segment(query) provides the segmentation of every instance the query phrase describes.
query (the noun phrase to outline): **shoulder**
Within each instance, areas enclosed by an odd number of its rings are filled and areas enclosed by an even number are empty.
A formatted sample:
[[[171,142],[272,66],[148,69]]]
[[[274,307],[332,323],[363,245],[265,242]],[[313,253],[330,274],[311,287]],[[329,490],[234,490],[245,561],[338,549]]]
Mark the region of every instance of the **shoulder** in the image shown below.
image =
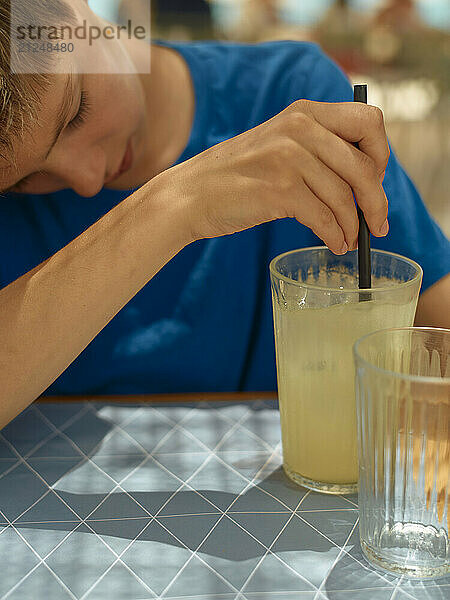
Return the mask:
[[[291,101],[301,98],[324,102],[344,102],[353,100],[352,87],[349,78],[338,64],[322,50],[318,44],[308,43],[305,48],[301,42],[290,42],[295,45],[291,50],[292,62],[290,71],[289,92]]]
[[[283,95],[285,105],[299,98],[330,102],[349,101],[353,98],[350,82],[342,70],[316,43],[286,40],[255,43],[246,43],[222,41],[176,42],[155,41],[155,43],[171,47],[181,53],[189,63],[192,70],[206,72],[211,80],[238,81],[241,93],[247,86],[260,88],[264,87],[267,94]]]
[[[234,55],[239,57],[256,56],[260,58],[283,54],[291,56],[292,60],[301,58],[316,57],[324,54],[317,43],[287,40],[260,42],[238,42],[214,40],[210,41],[191,41],[187,42],[169,41],[157,39],[152,44],[176,49],[182,52],[194,52],[203,56],[221,57]]]

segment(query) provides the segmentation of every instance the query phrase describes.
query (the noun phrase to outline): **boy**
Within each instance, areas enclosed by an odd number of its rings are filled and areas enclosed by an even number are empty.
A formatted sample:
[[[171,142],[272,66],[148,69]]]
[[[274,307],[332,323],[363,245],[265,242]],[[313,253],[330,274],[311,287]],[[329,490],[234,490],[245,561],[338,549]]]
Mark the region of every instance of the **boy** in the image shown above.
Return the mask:
[[[326,243],[335,254],[355,249],[358,226],[353,194],[364,212],[376,246],[417,259],[424,269],[424,285],[417,315],[418,323],[448,327],[449,243],[426,211],[411,181],[388,148],[381,112],[373,107],[351,103],[351,87],[339,69],[312,44],[279,42],[257,45],[213,43],[171,44],[160,42],[153,45],[151,75],[137,74],[149,48],[144,40],[114,40],[116,51],[101,60],[132,61],[137,72],[129,75],[51,74],[45,77],[9,75],[7,58],[9,1],[0,0],[1,139],[0,190],[7,192],[0,204],[0,329],[3,343],[0,352],[0,426],[4,425],[46,390],[48,394],[104,394],[277,389],[267,263],[273,256],[290,249]],[[100,23],[83,0],[52,0],[64,13],[64,22]],[[37,10],[35,2],[22,0],[25,10]]]

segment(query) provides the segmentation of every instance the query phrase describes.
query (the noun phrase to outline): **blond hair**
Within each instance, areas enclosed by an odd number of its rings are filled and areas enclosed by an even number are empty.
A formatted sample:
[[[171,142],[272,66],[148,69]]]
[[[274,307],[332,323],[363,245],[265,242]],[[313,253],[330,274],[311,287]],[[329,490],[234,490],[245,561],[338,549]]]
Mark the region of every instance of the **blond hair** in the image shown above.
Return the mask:
[[[16,42],[11,36],[11,21],[29,24],[50,22],[62,24],[74,23],[76,19],[74,11],[65,0],[0,0],[0,158],[8,162],[8,167],[15,166],[14,147],[15,143],[26,134],[29,127],[35,122],[42,95],[49,87],[51,83],[51,66],[55,58],[52,53],[36,52],[24,52],[19,55],[19,49]],[[28,73],[14,73],[11,68],[12,60],[26,62]]]

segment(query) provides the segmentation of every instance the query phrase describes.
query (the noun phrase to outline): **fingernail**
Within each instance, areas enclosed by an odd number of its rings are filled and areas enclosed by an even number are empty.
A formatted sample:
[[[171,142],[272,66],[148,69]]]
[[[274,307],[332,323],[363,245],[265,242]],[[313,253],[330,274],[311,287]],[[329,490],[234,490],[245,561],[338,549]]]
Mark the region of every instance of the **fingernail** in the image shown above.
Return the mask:
[[[346,242],[344,241],[342,246],[341,247],[339,251],[339,254],[345,254],[348,250],[348,246]]]
[[[380,228],[379,232],[381,236],[385,236],[388,232],[389,228],[387,218]]]

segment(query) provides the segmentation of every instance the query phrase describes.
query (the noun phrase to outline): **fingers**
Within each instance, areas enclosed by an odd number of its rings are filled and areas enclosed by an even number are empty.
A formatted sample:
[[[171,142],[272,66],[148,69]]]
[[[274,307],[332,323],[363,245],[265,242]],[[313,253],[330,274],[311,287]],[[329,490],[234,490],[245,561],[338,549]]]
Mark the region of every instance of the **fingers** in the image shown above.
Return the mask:
[[[382,111],[377,107],[357,102],[337,103],[328,103],[300,100],[292,106],[294,110],[301,111],[313,118],[325,128],[350,143],[358,143],[360,150],[373,160],[378,176],[382,180],[388,161],[390,152],[388,144]]]
[[[385,236],[388,232],[388,225],[387,221],[388,211],[388,201],[377,172],[373,162],[365,153],[358,150],[348,143],[336,138],[338,145],[343,145],[347,146],[348,156],[345,156],[344,147],[342,150],[342,160],[338,160],[327,152],[331,163],[330,168],[336,168],[343,179],[351,186],[358,204],[362,210],[369,228],[372,234],[377,237]]]
[[[293,207],[290,215],[311,229],[317,236],[321,238],[331,251],[336,254],[345,254],[348,249],[343,230],[337,221],[331,209],[319,199],[316,195],[304,182],[301,186],[299,197],[293,199]]]
[[[303,179],[312,192],[325,204],[331,209],[337,221],[343,232],[349,250],[354,250],[357,246],[358,232],[358,220],[356,208],[351,187],[340,177],[319,159],[304,151],[302,155],[301,161],[305,167]]]
[[[296,138],[301,147],[308,149],[309,153],[315,156],[340,178],[350,186],[354,193],[358,204],[363,211],[369,228],[373,235],[378,236],[387,235],[386,224],[388,204],[379,176],[377,168],[371,157],[356,148],[350,143],[342,139],[315,121],[308,118],[307,124],[303,117],[303,129],[298,127],[294,134],[291,130],[291,135]],[[329,190],[327,194],[327,204],[333,201]],[[320,194],[321,199],[326,198]]]

